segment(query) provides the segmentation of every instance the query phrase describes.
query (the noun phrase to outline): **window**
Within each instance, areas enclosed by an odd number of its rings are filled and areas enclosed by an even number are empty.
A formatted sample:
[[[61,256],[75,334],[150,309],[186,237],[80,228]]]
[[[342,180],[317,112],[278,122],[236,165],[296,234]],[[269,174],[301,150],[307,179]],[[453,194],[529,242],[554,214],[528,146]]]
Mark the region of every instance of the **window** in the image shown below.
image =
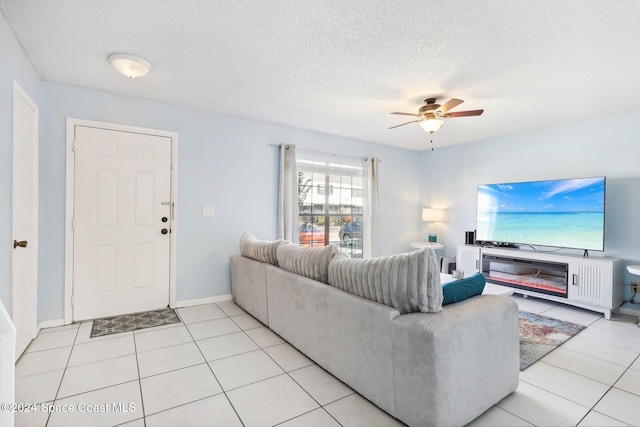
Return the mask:
[[[316,189],[317,194],[320,195],[325,195],[325,189],[328,188],[324,185],[317,184]],[[333,193],[333,185],[330,185],[329,188],[329,195],[332,195]]]
[[[300,244],[308,246],[323,246],[331,244],[338,246],[342,252],[354,258],[362,258],[362,242],[363,186],[362,167],[348,164],[338,164],[332,161],[321,161],[299,158],[297,162],[298,176],[298,195],[300,236]]]

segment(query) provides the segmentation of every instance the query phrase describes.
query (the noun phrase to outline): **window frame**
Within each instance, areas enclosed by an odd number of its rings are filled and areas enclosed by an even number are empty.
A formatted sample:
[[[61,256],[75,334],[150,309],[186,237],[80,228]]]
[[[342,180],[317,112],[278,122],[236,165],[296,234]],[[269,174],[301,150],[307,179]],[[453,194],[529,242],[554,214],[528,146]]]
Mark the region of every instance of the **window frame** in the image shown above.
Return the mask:
[[[341,232],[345,223],[363,222],[364,210],[364,171],[361,164],[356,165],[352,162],[340,163],[333,159],[329,161],[303,158],[297,158],[296,164],[298,173],[298,185],[300,186],[305,178],[312,181],[306,183],[307,189],[302,199],[299,186],[298,193],[299,219],[300,229],[308,224],[322,228],[324,233],[322,242],[313,239],[313,235],[308,239],[300,238],[301,244],[306,240],[310,246],[325,246],[331,244],[337,245],[341,251],[352,257],[363,257],[362,248],[363,238],[361,229],[357,238],[350,234],[349,239],[343,239]],[[339,223],[338,240],[331,241],[331,223]],[[342,191],[349,191],[349,205],[342,205]],[[316,174],[323,175],[323,182],[318,182]],[[354,193],[358,194],[359,204],[354,202]],[[350,178],[348,186],[343,185],[346,177]],[[332,203],[332,198],[338,197],[340,201]],[[359,179],[359,186],[354,184],[354,178]],[[343,220],[349,218],[348,222]],[[321,209],[317,209],[318,205]]]

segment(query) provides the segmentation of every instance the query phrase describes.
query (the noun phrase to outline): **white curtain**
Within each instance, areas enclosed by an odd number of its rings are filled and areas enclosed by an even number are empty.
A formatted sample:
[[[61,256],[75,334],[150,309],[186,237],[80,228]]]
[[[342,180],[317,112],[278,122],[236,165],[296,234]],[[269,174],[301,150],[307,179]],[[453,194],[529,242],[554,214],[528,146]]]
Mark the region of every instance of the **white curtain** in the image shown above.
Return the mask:
[[[363,174],[363,258],[375,257],[379,256],[379,208],[378,185],[378,166],[379,162],[377,158],[366,158],[362,160]]]
[[[288,240],[295,243],[299,243],[298,192],[298,181],[296,164],[295,145],[290,145],[280,144],[280,151],[279,189],[278,204],[278,220],[276,238]]]

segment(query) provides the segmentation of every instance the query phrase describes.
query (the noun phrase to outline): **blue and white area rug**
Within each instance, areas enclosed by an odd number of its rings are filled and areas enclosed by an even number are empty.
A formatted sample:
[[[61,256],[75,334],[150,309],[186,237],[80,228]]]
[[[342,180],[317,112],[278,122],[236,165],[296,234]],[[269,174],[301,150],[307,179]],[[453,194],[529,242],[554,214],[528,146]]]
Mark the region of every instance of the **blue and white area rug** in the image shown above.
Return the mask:
[[[90,337],[92,338],[112,334],[146,328],[181,322],[176,312],[170,308],[165,309],[134,314],[122,315],[113,317],[94,320]]]
[[[527,312],[520,311],[519,316],[520,342],[520,371],[523,371],[579,332],[585,328],[585,326]]]

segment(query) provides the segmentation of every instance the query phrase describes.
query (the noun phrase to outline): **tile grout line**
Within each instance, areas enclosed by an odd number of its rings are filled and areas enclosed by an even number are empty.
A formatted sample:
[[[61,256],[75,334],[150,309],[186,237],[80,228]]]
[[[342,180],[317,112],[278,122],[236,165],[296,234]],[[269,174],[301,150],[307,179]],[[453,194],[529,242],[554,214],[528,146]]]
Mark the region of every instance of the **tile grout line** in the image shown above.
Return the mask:
[[[615,385],[626,372],[628,371],[638,358],[636,355],[636,359],[627,366],[625,370],[612,385],[610,385],[586,376],[546,362],[542,358],[539,362],[543,363],[576,375],[586,378],[604,385],[608,387],[607,391],[603,393],[595,403],[590,408],[573,400],[541,387],[526,381],[520,378],[519,381],[543,391],[567,400],[575,404],[588,409],[584,416],[575,424],[578,425],[592,412],[600,413],[594,410],[598,403],[613,389],[622,390],[616,388]],[[591,356],[582,352],[566,349],[585,356],[591,357],[595,359],[611,363],[618,366],[622,366],[606,360]],[[593,325],[605,317],[601,316],[600,317],[587,325],[582,325],[586,327],[582,332],[591,327],[596,328],[599,327]],[[563,306],[558,302],[554,307],[547,308],[547,309],[536,314],[544,315],[549,311],[559,306]],[[619,347],[612,344],[587,337],[581,337],[614,347]],[[499,402],[495,406],[523,420],[523,418],[499,406]],[[601,414],[603,415],[616,420],[618,419],[606,414]],[[528,420],[524,419],[525,422],[532,423]],[[632,351],[632,350],[624,348],[625,350]],[[638,395],[628,392],[631,394],[638,396]],[[579,332],[576,336],[580,336]],[[562,348],[561,344],[558,348]]]
[[[622,350],[629,352],[636,353],[640,353],[640,349],[631,349],[627,347],[623,347],[609,342],[604,341],[591,337],[584,336],[580,336],[580,334],[579,334],[575,336],[578,337],[582,338],[580,339],[585,339],[609,346],[614,347],[617,349]]]
[[[133,337],[134,350],[136,358],[136,366],[138,374],[138,383],[141,400],[142,412],[142,417],[144,426],[146,427],[146,419],[144,403],[144,398],[142,386],[141,381],[142,383],[142,378],[141,378],[139,362],[138,355],[136,339],[135,333],[134,332]]]
[[[638,360],[639,355],[625,370],[618,378],[614,384],[610,386],[608,390],[598,400],[587,413],[580,421],[581,422],[593,411],[599,413],[601,412],[595,411],[595,407],[600,403],[609,392],[614,389],[626,392],[636,396],[640,397],[640,395],[621,389],[615,387],[615,384],[630,370],[632,365]],[[626,423],[612,416],[602,413],[604,415],[610,418],[612,418],[622,422],[626,424]]]
[[[134,352],[132,353],[131,353],[104,358],[94,361],[87,362],[73,365],[74,366],[69,366],[69,368],[74,368],[84,366],[95,363],[121,358],[134,355],[135,354],[135,345],[134,347]],[[80,344],[74,344],[73,347],[75,350],[76,346],[82,346],[86,344],[93,344],[91,343],[82,343]],[[125,337],[121,337],[119,338],[123,338]]]
[[[263,381],[279,377],[284,375],[288,376],[313,400],[318,404],[318,407],[304,413],[283,421],[275,425],[279,425],[283,423],[299,417],[313,411],[321,408],[324,409],[322,405],[301,386],[290,376],[288,372],[273,359],[264,349],[270,347],[260,347],[257,342],[254,341],[250,336],[245,333],[246,336],[251,340],[260,348],[246,352],[245,352],[219,359],[215,360],[221,360],[237,356],[254,352],[262,352],[274,362],[283,372],[278,374],[242,385],[228,390],[224,390],[221,385],[220,385],[223,390],[223,394],[224,392],[226,397],[228,391],[233,391],[257,384]],[[235,408],[227,396],[227,397],[235,412]],[[240,418],[239,415],[236,410],[237,417]],[[246,331],[242,330],[243,334]],[[209,368],[212,369],[210,365]],[[215,375],[212,370],[213,375]]]
[[[591,406],[587,406],[583,403],[577,402],[571,398],[561,395],[556,392],[547,389],[537,384],[535,384],[523,379],[520,379],[522,382],[539,389],[552,394],[566,400],[576,404],[585,408],[589,408],[591,410],[597,403]],[[593,379],[557,366],[546,363],[546,362],[539,361],[535,363],[542,363],[575,375],[588,379],[604,386],[609,387],[606,392],[603,393],[598,400],[598,402],[610,391],[613,386]]]
[[[301,352],[291,344],[283,338],[276,334],[287,344],[299,352],[312,361],[312,364],[303,367],[288,371],[282,366],[268,353],[263,348],[259,346],[262,351],[278,366],[283,370],[285,375],[286,375],[315,402],[318,404],[318,408],[314,408],[313,410],[301,414],[277,424],[278,425],[283,423],[300,417],[321,408],[325,412],[341,426],[342,425],[330,412],[326,410],[324,406],[307,391],[295,378],[290,375],[290,372],[295,372],[302,369],[307,368],[310,366],[317,366],[324,371],[328,373],[329,372],[325,370],[316,363]],[[339,401],[347,396],[343,396],[344,397],[334,400],[326,405]],[[349,387],[353,391],[348,396],[352,395],[355,391]],[[337,379],[338,378],[329,373],[332,377]],[[274,346],[264,347],[266,348],[275,347]],[[339,380],[342,384],[345,383]],[[272,331],[274,334],[276,333]]]
[[[595,361],[607,363],[613,365],[617,367],[624,368],[625,370],[629,369],[636,370],[631,368],[631,364],[633,364],[638,357],[636,354],[636,359],[628,366],[619,364],[605,359],[588,354],[584,353],[580,351],[569,348],[563,348],[564,343],[555,349],[554,349],[537,361],[543,362],[568,371],[580,375],[584,376],[595,381],[602,382],[594,379],[567,369],[566,369],[544,360],[545,358],[556,350],[559,349],[566,351],[595,360]]]
[[[612,416],[595,410],[594,408],[614,389],[627,393],[633,396],[640,396],[640,393],[637,394],[629,391],[618,388],[614,385],[628,372],[635,371],[631,366],[639,360],[638,352],[627,348],[619,347],[613,344],[588,337],[584,337],[583,339],[590,340],[609,346],[616,348],[620,348],[635,353],[636,355],[634,361],[630,363],[625,367],[625,365],[620,365],[576,350],[566,349],[577,354],[581,354],[595,360],[611,363],[624,368],[622,374],[618,376],[613,385],[610,385],[594,379],[582,374],[577,373],[565,368],[541,360],[542,363],[546,364],[573,374],[586,378],[604,385],[608,387],[607,391],[601,396],[599,398],[590,408],[573,400],[552,392],[544,388],[523,380],[519,380],[532,387],[534,387],[545,392],[559,397],[580,406],[581,406],[588,410],[585,414],[577,423],[583,422],[592,412],[617,420],[617,416]],[[101,389],[108,388],[106,387],[102,387],[97,389],[84,392],[62,398],[58,396],[60,392],[62,383],[64,380],[68,369],[73,368],[69,366],[71,358],[76,349],[76,345],[81,346],[81,345],[90,343],[90,341],[81,343],[76,342],[81,338],[82,322],[77,326],[73,344],[71,344],[71,351],[66,361],[66,365],[63,369],[63,373],[54,398],[54,402],[60,400]],[[245,335],[253,342],[258,345],[258,349],[252,351],[262,350],[272,361],[284,371],[284,374],[286,374],[316,402],[327,414],[339,424],[341,424],[324,408],[326,407],[322,405],[301,386],[291,375],[292,373],[305,368],[309,366],[318,365],[313,362],[309,365],[292,370],[288,372],[279,364],[275,360],[270,354],[265,351],[265,349],[284,344],[287,342],[270,345],[267,347],[262,347],[245,332],[247,331],[238,326]],[[233,408],[236,415],[242,424],[244,425],[233,405],[228,398],[227,391],[224,390],[213,372],[209,363],[198,345],[198,343],[194,338],[189,329],[187,324],[183,320],[183,324],[186,328],[193,343],[194,342],[199,351],[209,368],[229,403]],[[144,409],[144,398],[142,395],[142,391],[139,361],[138,359],[137,340],[135,332],[134,335],[134,349],[136,356],[138,374],[138,378],[143,410],[143,415],[142,417],[144,425],[146,426],[146,420],[147,416]],[[585,326],[588,328],[596,328],[599,330],[607,330],[607,328],[601,328],[594,325],[602,319],[598,319]],[[316,408],[279,423],[278,425],[282,424],[305,415],[319,408]],[[231,391],[263,381],[276,377],[283,374],[280,374],[273,377],[264,379],[232,389]],[[493,405],[519,419],[526,420],[519,416],[497,405]],[[175,407],[174,408],[186,405],[195,402],[206,399],[213,396],[204,397]],[[224,310],[220,309],[225,313],[226,318],[229,318],[234,324],[238,325],[233,319],[234,316],[238,316],[238,313],[233,316],[229,316]],[[620,333],[614,328],[616,330],[611,330],[610,332],[622,335],[632,335],[630,334]],[[353,393],[351,394],[340,398],[330,403],[333,403],[344,399],[352,395]],[[49,414],[45,423],[45,425],[49,424],[51,420],[51,414]],[[552,308],[536,314],[549,315],[544,313],[548,313]],[[52,350],[52,349],[44,349],[29,353],[36,353],[41,351]],[[202,339],[204,340],[219,337],[217,336]],[[183,368],[175,369],[169,372],[187,368],[189,367],[185,367]],[[221,360],[229,357],[233,357],[238,355],[230,356],[216,360]],[[152,376],[164,374],[163,373],[153,374]],[[59,348],[63,348],[67,346],[52,348],[54,349]],[[161,348],[171,347],[179,344],[174,345]],[[202,323],[200,322],[194,322],[193,324]],[[143,332],[145,333],[150,330],[148,329]],[[114,358],[123,357],[124,356],[118,356]],[[619,412],[614,412],[619,416]],[[224,334],[221,336],[228,335],[230,334]],[[54,331],[57,332],[64,332],[62,331]],[[249,352],[239,353],[244,354]],[[164,411],[160,411],[157,413],[164,412]],[[84,365],[76,365],[78,366],[83,366]],[[210,320],[216,320],[215,318]],[[177,327],[180,324],[176,324]],[[117,339],[117,336],[113,337]],[[108,338],[104,339],[108,341]],[[562,346],[558,347],[562,349]],[[169,408],[165,410],[173,409]],[[135,418],[138,420],[141,418]],[[249,328],[252,329],[257,329],[255,328]],[[215,304],[216,308],[217,304]]]
[[[493,409],[495,407],[519,419],[528,424],[529,424],[536,426],[521,416],[514,413],[498,405],[507,397],[505,397],[500,401],[492,406]],[[488,412],[491,408],[487,410]]]
[[[318,409],[321,409],[325,412],[341,426],[344,426],[324,407],[328,405],[336,402],[354,394],[355,391],[349,387],[352,391],[349,395],[336,399],[330,402],[325,405],[322,404],[309,393],[295,378],[290,375],[290,372],[295,372],[302,369],[306,368],[310,366],[317,366],[321,369],[325,370],[315,363],[305,367],[290,371],[289,372],[285,371],[286,376],[287,375],[310,397],[319,405],[319,407],[305,413],[292,418],[283,422],[289,421],[302,416]],[[330,374],[334,378],[338,379],[331,374]],[[277,363],[274,359],[274,363],[278,364]]]
[[[218,359],[213,361],[221,360],[237,356],[243,354],[247,354],[253,352],[261,351],[263,353],[273,361],[283,372],[279,374],[243,385],[229,390],[225,390],[219,382],[208,361],[206,362],[209,368],[216,379],[227,399],[231,405],[239,419],[244,424],[232,403],[228,398],[227,391],[232,391],[236,390],[259,383],[263,381],[278,377],[284,375],[286,375],[292,380],[318,405],[318,407],[304,413],[283,421],[275,425],[279,425],[283,423],[294,419],[318,409],[322,409],[333,419],[341,426],[343,425],[337,421],[324,407],[324,406],[317,401],[314,397],[310,395],[308,391],[301,386],[294,378],[290,376],[288,372],[269,355],[264,349],[287,343],[283,338],[283,343],[278,343],[270,346],[264,347],[260,346],[260,344],[254,340],[251,336],[247,334],[245,329],[242,329],[236,322],[231,319],[234,316],[229,316],[223,309],[218,306],[227,316],[233,323],[237,325],[241,330],[240,332],[244,333],[252,342],[258,346],[258,349],[249,351]],[[249,330],[257,329],[261,327],[269,328],[260,323],[261,326],[254,328],[246,329]],[[303,367],[292,371],[295,371],[306,367],[315,365],[315,363],[311,363],[313,364]],[[251,315],[245,312],[235,316],[246,314],[252,317]],[[348,396],[345,396],[341,398],[331,402],[332,403],[341,399]],[[228,334],[224,334],[219,336],[230,335]],[[206,361],[206,357],[201,353]],[[348,395],[351,395],[356,392],[353,392]],[[269,329],[271,332],[276,333]],[[282,338],[278,334],[278,337]],[[212,338],[217,338],[215,337],[209,337]],[[198,323],[197,321],[193,323]],[[237,331],[233,333],[238,333]],[[208,337],[204,339],[209,339]],[[197,348],[201,351],[199,347]]]
[[[57,389],[53,401],[54,405],[57,400],[58,400],[58,396],[67,371],[68,367],[75,345],[75,343],[78,338],[80,331],[80,324],[76,331],[76,335],[71,346],[71,350],[68,357]],[[52,413],[50,410],[45,423],[45,427],[49,424],[51,417]]]
[[[257,342],[248,334],[243,329],[242,331],[246,336],[258,346],[257,350],[249,351],[252,352],[257,351],[261,351],[267,355],[276,365],[282,369],[283,373],[276,375],[257,381],[237,387],[229,391],[237,390],[245,387],[259,383],[259,382],[278,377],[279,376],[286,375],[298,385],[312,400],[318,404],[318,408],[314,408],[313,410],[298,415],[287,420],[281,422],[276,425],[279,425],[283,423],[297,418],[308,413],[316,410],[321,409],[328,414],[331,418],[335,420],[338,425],[342,426],[342,424],[321,404],[303,387],[281,366],[263,349],[273,347],[277,345],[285,344],[291,345],[296,351],[300,351],[294,347],[275,332],[273,331],[267,326],[261,323],[262,326],[255,328],[246,329],[249,330],[254,330],[263,327],[267,329],[280,338],[284,342],[263,347]],[[312,361],[312,364],[307,366],[296,369],[291,371],[292,372],[312,366],[318,366],[334,378],[338,379],[337,378]],[[327,404],[328,405],[334,403],[351,396],[357,393],[349,387],[352,391],[349,395],[339,398]],[[251,315],[245,312],[241,314],[247,314],[252,317]],[[241,354],[245,354],[250,352],[239,353]],[[233,357],[238,355],[228,356],[229,357]],[[223,390],[226,396],[226,391]],[[395,420],[398,419],[391,417]],[[344,384],[342,381],[338,380],[339,381]],[[230,318],[232,316],[227,316]],[[221,358],[220,360],[225,359]]]
[[[242,426],[246,426],[245,425],[232,402],[230,400],[225,390],[222,386],[211,366],[209,362],[198,345],[191,332],[187,326],[187,330],[197,348],[204,360],[208,368],[211,372],[223,393],[227,401],[233,410]],[[213,303],[220,310],[229,318],[224,311],[217,304]],[[183,320],[178,311],[176,310],[182,321]],[[186,322],[185,325],[186,327]],[[203,399],[198,399],[201,400]],[[194,402],[189,402],[192,403]]]
[[[544,358],[539,360],[534,363],[542,363],[553,367],[569,373],[595,382],[609,387],[613,387],[613,385],[608,384],[599,380],[595,379],[583,374],[575,372],[571,370],[564,367],[558,366],[552,363],[543,360]],[[618,377],[614,383],[618,381],[627,371],[631,367],[626,367],[624,373]],[[532,385],[534,385],[525,380],[522,381],[526,382]],[[582,355],[584,355],[583,353],[575,352]],[[601,359],[596,359],[599,360]],[[619,366],[621,365],[616,365]]]

